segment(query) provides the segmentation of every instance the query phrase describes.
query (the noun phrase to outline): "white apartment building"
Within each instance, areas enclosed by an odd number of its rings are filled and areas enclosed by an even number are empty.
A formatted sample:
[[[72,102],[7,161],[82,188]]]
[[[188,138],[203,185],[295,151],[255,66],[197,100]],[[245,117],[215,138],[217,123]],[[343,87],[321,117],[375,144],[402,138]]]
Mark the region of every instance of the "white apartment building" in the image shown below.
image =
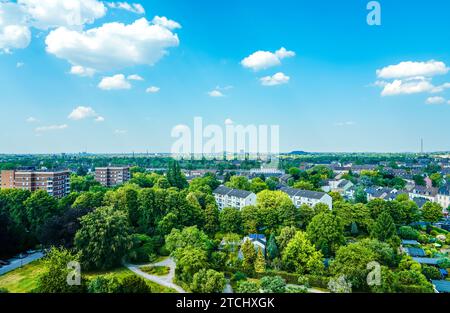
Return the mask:
[[[327,205],[332,210],[332,200],[331,196],[326,193],[306,190],[297,189],[288,187],[284,187],[280,189],[280,190],[286,193],[291,199],[293,203],[297,208],[304,204],[308,205],[312,207],[319,203],[323,203]]]
[[[252,192],[244,190],[232,189],[222,185],[217,188],[212,192],[214,196],[219,209],[221,210],[227,207],[232,207],[241,210],[243,207],[251,205],[256,205],[256,195]]]

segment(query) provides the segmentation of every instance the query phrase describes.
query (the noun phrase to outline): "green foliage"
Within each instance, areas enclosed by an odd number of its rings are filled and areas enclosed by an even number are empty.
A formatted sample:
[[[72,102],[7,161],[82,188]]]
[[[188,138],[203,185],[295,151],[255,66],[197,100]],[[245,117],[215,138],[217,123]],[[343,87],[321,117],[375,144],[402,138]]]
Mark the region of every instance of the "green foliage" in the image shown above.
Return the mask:
[[[226,186],[233,189],[237,189],[246,190],[250,191],[252,186],[251,184],[245,176],[232,176],[230,179],[230,181],[226,182],[225,185]]]
[[[433,223],[437,222],[443,218],[443,215],[442,208],[439,204],[431,202],[426,202],[422,208],[422,218],[424,221]]]
[[[255,268],[255,272],[260,273],[266,272],[265,271],[265,266],[266,268],[265,259],[261,248],[258,248],[257,256],[256,257],[254,266]]]
[[[96,178],[92,175],[80,176],[73,174],[70,177],[70,188],[72,192],[78,192],[89,191],[91,187],[97,186],[101,186],[101,184],[94,179]]]
[[[218,293],[223,291],[226,282],[224,274],[211,269],[207,270],[202,268],[201,270],[194,274],[193,280],[191,286],[191,291],[199,293]]]
[[[75,245],[77,250],[81,252],[81,262],[85,269],[110,269],[120,264],[123,256],[125,255],[131,244],[130,229],[127,214],[122,211],[117,211],[110,207],[102,207],[84,216],[80,219],[81,227],[77,232],[75,236]]]
[[[76,293],[83,292],[84,288],[84,284],[78,285],[69,285],[66,280],[73,277],[73,269],[67,267],[70,262],[79,262],[79,254],[73,254],[64,248],[60,249],[52,248],[43,261],[44,271],[38,278],[38,292],[43,293]]]
[[[30,225],[31,231],[35,234],[37,233],[39,226],[43,225],[47,219],[57,214],[57,200],[53,197],[48,194],[45,190],[38,190],[31,195],[24,203],[26,208],[27,219]]]
[[[189,285],[192,281],[194,274],[201,270],[209,267],[208,260],[207,252],[199,248],[187,248],[180,250],[176,259],[177,260],[176,277]]]
[[[177,259],[181,256],[180,251],[192,248],[197,248],[201,250],[208,251],[212,248],[212,243],[206,234],[195,226],[185,228],[181,231],[177,229],[172,229],[171,233],[165,237],[166,246],[167,250]]]
[[[175,187],[181,189],[187,188],[188,187],[188,183],[184,175],[181,171],[179,164],[177,161],[173,160],[173,161],[169,162],[169,166],[166,177],[167,177],[167,180],[170,185],[170,186]]]
[[[225,207],[219,214],[219,223],[221,232],[226,233],[241,233],[241,213],[239,209],[230,207]]]
[[[284,279],[279,276],[266,276],[261,278],[260,283],[260,287],[263,293],[284,293],[286,289],[286,283]]]
[[[315,245],[317,249],[321,251],[323,255],[328,256],[334,255],[337,250],[341,245],[345,243],[344,232],[344,227],[340,217],[336,216],[331,213],[320,213],[314,217],[310,223],[307,228],[307,235],[309,240]]]
[[[389,240],[393,237],[396,236],[396,228],[394,222],[394,221],[389,213],[385,212],[384,212],[379,215],[379,216],[375,222],[372,229],[371,234],[372,237],[385,242]]]
[[[241,216],[243,233],[246,234],[254,234],[258,232],[259,218],[258,210],[257,207],[253,206],[247,206],[241,209]]]
[[[297,231],[296,227],[290,226],[286,226],[281,229],[279,236],[276,237],[276,241],[278,245],[280,253],[281,252],[282,253],[284,249],[285,249],[292,238],[296,235]]]
[[[140,269],[144,272],[151,275],[162,276],[168,275],[170,271],[170,268],[166,266],[141,266]]]
[[[245,273],[249,275],[253,274],[255,270],[255,261],[257,256],[255,250],[255,249],[252,243],[248,238],[242,245],[241,249],[243,257],[242,264],[242,268]]]
[[[295,272],[299,274],[312,273],[320,273],[324,270],[324,265],[322,261],[322,253],[317,251],[314,246],[307,238],[306,234],[302,231],[298,231],[295,235],[289,242],[286,247],[282,252],[282,261],[283,267],[290,271]]]
[[[122,279],[118,288],[118,292],[121,293],[127,294],[132,293],[151,293],[151,289],[148,285],[144,279],[136,275],[132,274]]]
[[[417,240],[419,236],[420,233],[416,230],[413,228],[409,226],[401,226],[398,230],[398,234],[400,237],[400,238],[408,240]]]
[[[313,208],[308,205],[304,204],[300,206],[298,210],[299,218],[299,225],[301,229],[305,230],[306,228],[309,224],[316,213]]]
[[[272,233],[269,238],[268,243],[267,241],[266,253],[269,260],[272,260],[279,256],[279,252],[274,233]]]
[[[258,293],[260,290],[259,286],[256,282],[252,281],[239,281],[237,285],[236,292],[239,293]]]
[[[441,279],[441,274],[438,268],[437,268],[433,266],[423,265],[422,268],[422,274],[429,280],[437,280]]]
[[[116,276],[112,275],[101,275],[93,278],[89,283],[87,287],[87,291],[90,293],[115,293],[119,292],[120,286],[120,282]]]
[[[366,279],[368,272],[367,265],[376,259],[374,252],[366,246],[357,243],[353,243],[345,246],[340,247],[336,254],[336,256],[330,267],[331,273],[338,277],[344,275],[352,285],[352,286],[358,290],[363,290],[367,288]]]

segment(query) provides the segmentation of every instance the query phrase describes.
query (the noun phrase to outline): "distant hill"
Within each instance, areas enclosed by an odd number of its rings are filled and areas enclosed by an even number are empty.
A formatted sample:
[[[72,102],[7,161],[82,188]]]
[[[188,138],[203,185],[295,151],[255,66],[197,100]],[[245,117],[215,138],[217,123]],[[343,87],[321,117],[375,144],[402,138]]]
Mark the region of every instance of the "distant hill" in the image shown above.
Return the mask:
[[[303,151],[293,151],[287,154],[294,155],[306,155],[310,153]]]

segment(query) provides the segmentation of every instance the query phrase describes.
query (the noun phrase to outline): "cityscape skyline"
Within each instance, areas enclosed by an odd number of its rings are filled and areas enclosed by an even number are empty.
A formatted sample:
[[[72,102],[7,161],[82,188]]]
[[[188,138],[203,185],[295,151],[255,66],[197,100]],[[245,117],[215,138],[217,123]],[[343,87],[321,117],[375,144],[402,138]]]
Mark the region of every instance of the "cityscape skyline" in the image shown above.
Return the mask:
[[[4,130],[0,135],[0,153],[76,153],[84,150],[93,153],[153,152],[170,151],[175,140],[170,132],[179,125],[191,126],[195,117],[201,115],[207,124],[224,125],[230,120],[242,125],[280,125],[280,151],[343,152],[421,152],[420,139],[424,139],[424,151],[450,151],[450,142],[445,127],[450,117],[449,69],[450,21],[445,17],[450,5],[447,1],[433,0],[434,5],[381,1],[381,26],[367,25],[367,1],[325,2],[286,1],[276,7],[267,1],[228,1],[226,6],[202,0],[187,4],[177,0],[144,2],[127,6],[92,0],[79,12],[57,6],[51,7],[26,1],[0,1],[0,109],[8,118],[2,119]],[[5,29],[18,29],[17,36],[6,36]],[[37,16],[38,9],[45,9],[46,15]]]

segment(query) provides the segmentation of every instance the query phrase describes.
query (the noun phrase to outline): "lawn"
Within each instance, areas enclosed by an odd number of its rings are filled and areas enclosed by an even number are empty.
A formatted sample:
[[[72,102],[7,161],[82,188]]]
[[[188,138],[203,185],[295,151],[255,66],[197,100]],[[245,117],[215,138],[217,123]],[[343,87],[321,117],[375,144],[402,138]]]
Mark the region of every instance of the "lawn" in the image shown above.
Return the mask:
[[[43,272],[42,264],[42,260],[37,260],[17,269],[0,276],[0,288],[6,288],[9,292],[14,293],[28,293],[33,291],[37,286],[37,276]]]
[[[37,278],[43,271],[41,260],[37,260],[15,270],[0,276],[0,288],[6,288],[11,293],[31,293],[37,286]],[[112,274],[120,280],[129,275],[136,275],[131,271],[125,267],[121,267],[113,270],[90,272],[85,274],[85,278],[91,279],[97,276],[108,274]],[[146,279],[146,283],[150,286],[153,293],[172,293],[176,292],[175,290],[165,287]]]
[[[170,273],[170,268],[166,266],[141,266],[140,269],[144,272],[151,275],[164,276]]]

